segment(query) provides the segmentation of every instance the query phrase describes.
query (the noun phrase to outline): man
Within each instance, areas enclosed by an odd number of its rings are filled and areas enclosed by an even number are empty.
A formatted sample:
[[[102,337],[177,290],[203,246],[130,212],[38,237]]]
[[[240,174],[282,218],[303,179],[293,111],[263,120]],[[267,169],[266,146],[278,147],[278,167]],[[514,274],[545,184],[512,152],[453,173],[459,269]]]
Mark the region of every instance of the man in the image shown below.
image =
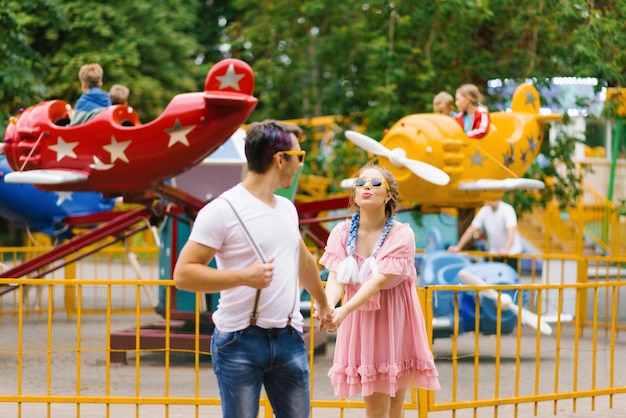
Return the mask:
[[[302,334],[303,320],[299,305],[298,279],[315,299],[322,329],[333,311],[328,305],[315,260],[306,247],[300,235],[296,208],[290,200],[274,194],[278,189],[289,187],[305,156],[298,143],[302,132],[298,127],[271,120],[251,124],[246,134],[245,150],[249,169],[243,181],[206,205],[198,214],[187,242],[180,253],[174,272],[174,278],[177,288],[196,292],[221,292],[218,307],[213,316],[215,329],[212,340],[212,359],[222,402],[222,413],[225,418],[255,418],[258,412],[261,387],[263,386],[277,418],[309,417],[310,407],[309,371],[307,353]],[[206,266],[214,257],[217,263],[217,269]]]
[[[459,240],[456,246],[451,246],[448,250],[453,252],[457,252],[462,249],[479,230],[484,230],[486,234],[489,245],[489,251],[499,255],[494,261],[500,261],[504,260],[518,272],[519,257],[506,257],[510,255],[520,254],[523,250],[521,239],[517,231],[517,219],[514,208],[505,202],[499,201],[488,201],[486,205],[481,208],[471,224],[463,234]]]

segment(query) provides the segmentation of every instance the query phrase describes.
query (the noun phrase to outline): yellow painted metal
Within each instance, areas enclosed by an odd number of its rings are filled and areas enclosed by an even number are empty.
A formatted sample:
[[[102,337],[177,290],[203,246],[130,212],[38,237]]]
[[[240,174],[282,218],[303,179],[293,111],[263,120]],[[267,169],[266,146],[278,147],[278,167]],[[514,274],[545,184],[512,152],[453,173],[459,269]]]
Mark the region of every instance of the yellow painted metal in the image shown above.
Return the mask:
[[[125,278],[135,277],[132,266],[125,257],[126,253],[122,246],[106,248],[93,255],[69,264],[58,270],[47,274],[40,279],[45,283],[50,279],[66,278],[66,285],[62,287],[62,304],[57,303],[59,292],[48,295],[54,299],[46,305],[54,312],[65,312],[68,318],[75,316],[77,299],[75,286],[71,284],[73,280],[78,279],[121,277]],[[15,291],[0,297],[0,322],[6,319],[6,315],[10,313],[17,316],[16,303],[18,299],[24,302],[24,314],[27,318],[31,315],[36,314],[41,318],[47,312],[39,307],[42,306],[42,292],[43,286],[32,286],[19,293]],[[31,244],[24,247],[0,247],[0,257],[3,261],[3,270],[7,270],[16,266],[23,260],[28,260],[52,249],[52,243],[36,235],[33,239],[37,239],[37,245]],[[159,248],[155,246],[143,247],[132,247],[130,250],[137,255],[147,278],[158,278],[158,260]],[[130,292],[123,291],[121,295],[122,299],[117,300],[113,312],[118,313],[133,313],[136,309],[136,301],[134,297],[130,298]],[[96,303],[83,309],[83,314],[101,314],[109,308],[109,304]],[[152,312],[154,307],[144,302],[142,306],[142,312]],[[6,300],[11,300],[13,308],[7,306]],[[48,245],[40,246],[41,242]],[[34,299],[30,295],[34,292]]]
[[[427,330],[427,334],[429,337],[429,346],[432,351],[433,338],[432,337],[433,333],[432,320],[432,310],[427,308],[432,305],[432,292],[428,292],[423,288],[418,288],[417,290],[418,298],[422,312],[424,316]],[[433,402],[434,398],[429,397],[433,395],[432,391],[418,390],[417,391],[413,390],[411,393],[411,402],[417,404],[418,418],[427,418],[428,408],[428,404]]]
[[[65,286],[64,298],[65,308],[68,317],[71,317],[76,310],[76,299],[73,286]],[[75,263],[69,263],[64,270],[66,280],[74,280],[76,277],[76,267]]]
[[[548,254],[564,252],[579,254],[590,251],[591,247],[585,245],[586,241],[590,241],[603,251],[613,256],[626,255],[626,221],[619,214],[618,207],[584,181],[581,186],[581,197],[573,206],[561,210],[556,203],[549,203],[545,209],[535,208],[532,213],[526,213],[520,216],[519,229],[522,235],[543,253]]]
[[[609,87],[606,92],[605,109],[609,111],[617,116],[626,117],[626,89],[623,88]]]

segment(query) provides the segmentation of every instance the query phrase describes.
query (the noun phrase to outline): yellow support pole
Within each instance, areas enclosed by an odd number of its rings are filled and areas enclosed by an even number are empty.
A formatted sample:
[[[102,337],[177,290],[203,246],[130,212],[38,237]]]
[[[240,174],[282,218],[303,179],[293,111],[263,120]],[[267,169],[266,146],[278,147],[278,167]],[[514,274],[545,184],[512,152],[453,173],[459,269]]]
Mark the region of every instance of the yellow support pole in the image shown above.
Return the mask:
[[[432,306],[432,292],[427,289],[417,287],[417,294],[425,321],[430,348],[432,350],[433,337],[432,339],[433,330],[431,310],[427,309],[427,306]],[[429,401],[430,399],[428,391],[421,389],[417,390],[417,400],[418,418],[428,418]],[[431,391],[430,396],[433,396]]]
[[[76,300],[75,287],[72,285],[66,285],[64,290],[64,305],[68,318],[71,318],[76,311]],[[65,266],[64,270],[65,274],[65,279],[72,282],[76,277],[76,263],[74,262]],[[68,259],[69,256],[65,258]]]

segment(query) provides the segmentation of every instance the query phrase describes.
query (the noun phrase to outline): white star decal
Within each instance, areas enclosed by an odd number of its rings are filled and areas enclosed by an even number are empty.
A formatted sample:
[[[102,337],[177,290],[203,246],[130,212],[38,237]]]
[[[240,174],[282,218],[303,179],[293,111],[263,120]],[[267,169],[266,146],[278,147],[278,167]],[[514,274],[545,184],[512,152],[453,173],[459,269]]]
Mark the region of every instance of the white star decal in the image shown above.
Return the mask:
[[[196,124],[188,127],[182,127],[178,119],[177,119],[173,128],[171,129],[166,129],[165,131],[170,137],[168,145],[168,148],[172,147],[175,144],[179,142],[186,146],[190,146],[186,135],[195,128]]]
[[[129,164],[129,160],[124,152],[126,148],[130,145],[131,141],[117,142],[113,135],[111,138],[111,144],[102,147],[111,154],[111,163],[114,163],[118,158],[125,162]]]
[[[100,171],[103,171],[111,169],[114,165],[115,164],[104,164],[97,156],[93,156],[93,159],[94,163],[89,165],[89,168]]]
[[[223,89],[227,87],[231,87],[237,91],[240,91],[239,80],[245,76],[245,74],[236,74],[235,71],[234,64],[230,64],[225,75],[216,77],[220,82],[220,89]]]
[[[78,145],[78,142],[70,143],[66,143],[59,135],[58,140],[56,145],[50,145],[48,148],[56,152],[57,154],[57,162],[62,160],[65,157],[70,157],[76,159],[77,157],[76,153],[72,150]]]
[[[71,192],[55,192],[56,195],[57,193],[58,198],[56,202],[56,206],[60,206],[66,201],[73,201],[73,196],[72,198],[73,193]]]

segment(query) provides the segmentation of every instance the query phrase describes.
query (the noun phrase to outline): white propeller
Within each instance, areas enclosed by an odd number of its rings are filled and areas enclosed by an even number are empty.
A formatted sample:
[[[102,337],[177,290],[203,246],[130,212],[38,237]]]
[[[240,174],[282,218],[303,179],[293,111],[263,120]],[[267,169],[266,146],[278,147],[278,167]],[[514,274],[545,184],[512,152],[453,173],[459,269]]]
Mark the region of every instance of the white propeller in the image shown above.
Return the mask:
[[[552,335],[552,327],[542,318],[540,319],[536,314],[522,307],[521,314],[522,323],[537,329],[538,327],[542,334],[548,335]],[[482,286],[489,286],[489,284],[479,277],[465,270],[461,270],[458,274],[459,278],[465,283],[469,285]],[[502,292],[500,295],[500,301],[501,309],[511,311],[516,315],[519,313],[519,307],[513,301],[510,295]],[[485,290],[480,290],[480,294],[497,302],[499,296],[497,291],[490,289]]]
[[[368,152],[380,156],[387,157],[395,166],[404,166],[421,178],[434,184],[442,186],[449,184],[450,177],[442,170],[432,165],[419,161],[410,159],[406,157],[406,151],[401,148],[389,149],[377,141],[363,134],[353,131],[347,130],[345,134],[348,140]]]

